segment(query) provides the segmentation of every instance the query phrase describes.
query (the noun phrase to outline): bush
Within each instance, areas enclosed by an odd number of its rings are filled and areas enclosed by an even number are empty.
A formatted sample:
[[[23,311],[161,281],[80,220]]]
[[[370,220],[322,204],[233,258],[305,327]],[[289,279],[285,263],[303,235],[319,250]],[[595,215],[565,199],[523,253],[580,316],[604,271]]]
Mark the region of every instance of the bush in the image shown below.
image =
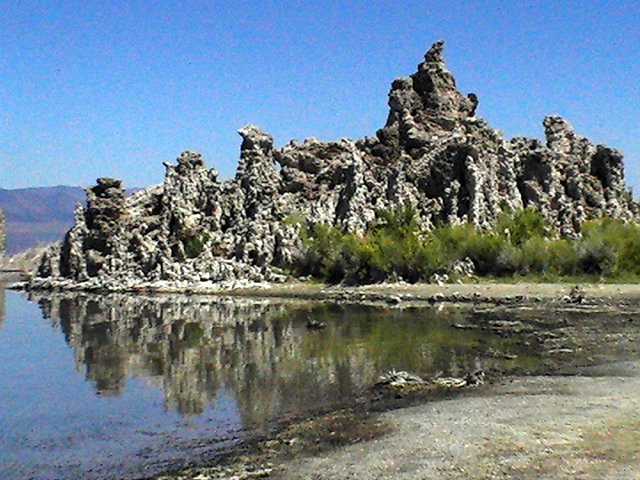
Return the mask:
[[[640,226],[633,224],[626,224],[619,220],[606,217],[595,221],[586,222],[583,228],[583,235],[586,242],[600,243],[615,251],[617,255],[615,265],[615,274],[621,275],[626,274],[640,274]]]
[[[548,271],[557,275],[564,276],[576,275],[579,271],[578,261],[578,257],[574,242],[563,239],[550,240],[547,244],[546,253],[548,264]]]
[[[530,238],[521,246],[522,256],[522,268],[520,273],[524,275],[531,274],[543,274],[548,272],[550,268],[550,254],[549,250],[550,242],[543,238],[534,236]]]
[[[582,269],[590,269],[590,273],[594,273],[602,275],[623,276],[628,275],[640,275],[640,226],[633,224],[626,224],[620,220],[607,217],[584,223],[582,230],[583,239],[579,247]]]
[[[617,255],[615,248],[601,239],[596,238],[584,240],[578,247],[577,256],[578,265],[581,272],[592,275],[606,276],[611,274],[615,270]]]
[[[505,244],[505,240],[502,236],[492,233],[479,233],[474,231],[462,242],[460,254],[456,255],[457,259],[468,257],[473,261],[476,271],[479,275],[484,275],[499,274],[498,261],[499,256]]]
[[[210,238],[209,234],[206,232],[194,232],[190,230],[184,230],[179,233],[178,237],[183,245],[185,255],[189,258],[196,258],[203,252],[206,245]]]
[[[401,206],[394,210],[377,212],[377,218],[362,236],[342,232],[338,228],[321,225],[316,225],[304,231],[301,237],[307,249],[305,257],[298,269],[300,274],[309,274],[331,282],[365,283],[378,282],[390,278],[399,278],[412,282],[427,279],[442,263],[440,243],[434,239],[427,241],[421,239],[415,209],[409,206]]]
[[[376,212],[376,220],[368,231],[374,232],[380,232],[395,238],[400,239],[415,236],[419,230],[419,226],[417,220],[417,213],[414,207],[410,205],[402,205],[390,211],[384,210],[380,210]]]
[[[390,212],[377,212],[377,219],[367,231],[360,242],[353,241],[345,253],[349,258],[347,272],[347,280],[356,283],[380,281],[391,278],[400,278],[410,282],[414,282],[427,279],[436,269],[440,268],[440,258],[439,243],[435,241],[427,242],[419,236],[419,227],[415,210],[408,206],[402,206]]]
[[[550,238],[546,224],[539,212],[530,209],[506,213],[499,218],[495,232],[481,232],[469,224],[447,227],[439,227],[429,232],[420,232],[415,210],[409,206],[402,206],[394,210],[377,212],[377,217],[363,235],[344,233],[340,229],[319,224],[308,228],[301,228],[301,238],[307,252],[297,268],[299,274],[315,276],[329,282],[368,283],[398,278],[411,282],[428,281],[434,273],[448,273],[453,264],[468,257],[473,261],[477,275],[511,276],[516,275],[552,275],[567,276],[583,274],[605,276],[616,276],[640,275],[640,226],[626,224],[613,218],[584,223],[581,239],[572,241],[564,239]]]
[[[626,234],[623,238],[618,254],[616,269],[618,273],[630,273],[636,275],[640,275],[640,227],[636,225],[629,225]]]
[[[322,224],[316,224],[308,231],[306,231],[303,241],[307,250],[299,268],[301,275],[310,275],[324,279],[328,281],[338,281],[344,276],[344,272],[340,267],[340,257],[342,248],[345,241],[345,235],[339,229]]]
[[[503,212],[499,217],[496,227],[497,233],[507,235],[511,243],[519,246],[534,238],[543,238],[547,236],[547,225],[545,220],[537,209],[530,208],[520,210]]]
[[[452,226],[442,226],[435,229],[429,233],[429,237],[440,243],[442,252],[448,262],[452,262],[458,259],[463,259],[465,250],[465,242],[472,236],[476,234],[474,227],[468,224]]]
[[[496,260],[495,272],[494,273],[499,276],[506,276],[524,273],[524,266],[523,253],[521,249],[513,245],[506,243],[500,251]]]

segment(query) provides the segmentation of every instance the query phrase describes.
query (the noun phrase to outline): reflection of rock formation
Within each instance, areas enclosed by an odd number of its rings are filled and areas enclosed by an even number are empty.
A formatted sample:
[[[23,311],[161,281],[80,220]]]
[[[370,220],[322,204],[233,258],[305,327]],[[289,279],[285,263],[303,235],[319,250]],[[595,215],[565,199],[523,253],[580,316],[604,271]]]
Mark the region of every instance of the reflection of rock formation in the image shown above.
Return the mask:
[[[257,323],[264,317],[282,311],[282,307],[264,304],[206,300],[191,298],[146,298],[123,296],[96,297],[82,296],[43,297],[39,299],[44,315],[58,321],[68,343],[73,347],[78,368],[86,367],[87,378],[95,382],[99,394],[119,394],[127,376],[139,376],[161,384],[166,393],[167,407],[185,413],[196,413],[202,411],[206,404],[215,398],[216,391],[225,380],[223,371],[246,362],[247,351],[252,347],[248,342],[248,329],[262,330],[263,326]]]
[[[469,332],[455,332],[432,311],[427,311],[434,321],[416,321],[416,312],[386,311],[361,307],[317,307],[311,313],[329,325],[321,332],[310,332],[306,327],[306,312],[289,305],[233,299],[176,296],[148,297],[117,295],[102,296],[69,294],[36,296],[46,317],[58,324],[74,351],[77,369],[86,368],[87,379],[91,380],[100,394],[116,395],[121,392],[127,377],[141,377],[164,389],[167,407],[186,414],[199,413],[214,399],[222,386],[236,399],[245,424],[257,424],[278,415],[318,408],[348,400],[374,382],[380,374],[391,368],[409,369],[423,373],[442,371],[453,374],[462,374],[477,367],[476,353],[469,346],[474,342]]]
[[[5,306],[6,300],[5,291],[3,286],[0,282],[0,329],[1,329],[3,322],[5,318]]]

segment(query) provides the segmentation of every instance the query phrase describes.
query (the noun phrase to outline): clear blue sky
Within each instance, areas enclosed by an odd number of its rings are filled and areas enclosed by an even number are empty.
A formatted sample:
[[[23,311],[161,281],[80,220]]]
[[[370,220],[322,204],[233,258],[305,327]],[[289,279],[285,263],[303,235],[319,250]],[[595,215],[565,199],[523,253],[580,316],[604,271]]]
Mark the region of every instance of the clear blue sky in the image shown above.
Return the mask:
[[[393,78],[413,73],[428,47],[438,38],[446,41],[445,56],[462,92],[474,91],[480,98],[479,114],[508,136],[522,135],[542,137],[542,117],[553,112],[565,116],[580,134],[621,149],[626,155],[627,176],[637,195],[640,190],[640,2],[518,1],[308,1],[46,1],[2,0],[0,4],[0,188],[54,185],[90,185],[99,176],[121,177],[130,188],[161,182],[164,171],[161,162],[174,160],[185,148],[200,151],[226,178],[234,175],[239,149],[238,128],[253,122],[273,135],[277,145],[311,136],[326,140],[371,135],[386,121],[388,89]]]

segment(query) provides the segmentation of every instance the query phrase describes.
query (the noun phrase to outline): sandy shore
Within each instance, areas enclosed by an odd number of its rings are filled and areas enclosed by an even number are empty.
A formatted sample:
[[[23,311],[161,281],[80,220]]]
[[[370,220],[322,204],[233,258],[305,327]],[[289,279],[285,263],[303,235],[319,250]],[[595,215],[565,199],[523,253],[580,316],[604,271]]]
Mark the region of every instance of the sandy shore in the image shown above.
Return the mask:
[[[234,282],[218,283],[159,282],[129,286],[122,285],[114,289],[91,284],[75,284],[69,280],[51,289],[66,291],[87,291],[100,293],[166,294],[211,295],[327,301],[339,302],[344,301],[360,303],[378,303],[397,304],[401,302],[418,304],[443,302],[462,303],[534,303],[544,301],[561,301],[570,295],[576,283],[538,283],[528,282],[506,283],[482,279],[476,282],[445,284],[427,284],[387,283],[359,286],[329,285],[313,282],[294,280],[283,283],[268,283]],[[640,284],[588,283],[581,283],[579,287],[582,295],[591,299],[614,302],[620,300],[640,303]],[[29,282],[15,272],[0,271],[0,280],[8,289],[29,290]],[[41,291],[50,291],[46,287]]]
[[[424,405],[387,412],[380,419],[392,427],[392,433],[381,438],[315,457],[298,459],[282,466],[272,473],[272,478],[301,479],[450,479],[544,478],[555,479],[639,479],[640,473],[640,362],[611,366],[608,371],[597,372],[599,376],[517,378],[505,384],[496,386],[484,395],[433,402]]]
[[[248,296],[262,296],[288,298],[329,299],[352,298],[356,300],[396,297],[402,300],[428,301],[440,296],[450,299],[457,297],[463,300],[477,298],[486,300],[521,297],[547,299],[558,298],[570,294],[576,283],[532,283],[528,282],[510,283],[499,283],[483,282],[477,283],[429,284],[386,283],[352,287],[339,285],[329,286],[322,284],[292,282],[283,284],[273,284],[259,288],[242,288],[227,292],[225,294]],[[579,284],[585,296],[602,299],[640,299],[640,284],[585,284]]]

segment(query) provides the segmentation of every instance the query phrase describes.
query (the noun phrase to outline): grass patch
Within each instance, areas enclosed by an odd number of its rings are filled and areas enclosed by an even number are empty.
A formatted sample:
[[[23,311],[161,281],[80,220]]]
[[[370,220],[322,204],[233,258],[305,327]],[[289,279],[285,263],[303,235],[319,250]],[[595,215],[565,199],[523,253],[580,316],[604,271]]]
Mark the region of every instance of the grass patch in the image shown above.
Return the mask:
[[[611,418],[596,427],[588,428],[583,435],[583,440],[579,446],[584,453],[592,458],[620,464],[633,464],[640,465],[640,411],[627,411]]]
[[[479,449],[477,461],[473,462],[470,468],[457,465],[453,466],[450,473],[457,476],[464,472],[466,478],[477,480],[487,480],[499,478],[522,478],[585,479],[617,478],[617,472],[624,468],[640,466],[640,413],[636,410],[626,410],[606,418],[596,424],[584,425],[564,431],[556,426],[545,428],[538,428],[530,432],[511,436],[494,438]],[[631,478],[640,478],[640,468],[636,476]]]

